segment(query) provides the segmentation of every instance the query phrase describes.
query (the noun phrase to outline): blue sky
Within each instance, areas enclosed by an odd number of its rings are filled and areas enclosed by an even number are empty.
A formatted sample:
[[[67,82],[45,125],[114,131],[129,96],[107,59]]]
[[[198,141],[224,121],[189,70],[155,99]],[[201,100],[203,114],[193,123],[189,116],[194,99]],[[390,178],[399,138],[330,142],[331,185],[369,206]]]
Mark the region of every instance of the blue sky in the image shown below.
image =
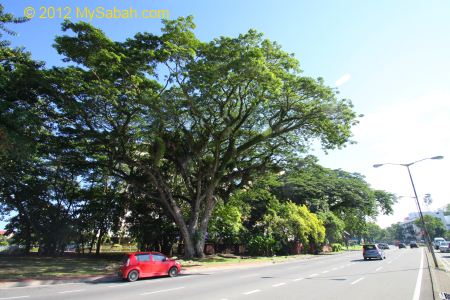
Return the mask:
[[[32,6],[39,12],[40,7],[69,7],[74,11],[76,7],[93,9],[97,7],[126,9],[130,7],[139,11],[143,9],[169,9],[171,18],[193,15],[197,24],[196,35],[205,42],[219,36],[235,36],[252,28],[264,33],[266,37],[281,44],[286,51],[294,54],[299,59],[305,75],[324,78],[329,86],[338,86],[341,96],[352,100],[358,113],[365,115],[354,129],[354,139],[357,143],[341,150],[335,150],[326,155],[318,149],[313,150],[324,166],[362,173],[373,187],[405,196],[413,196],[407,172],[404,168],[391,166],[374,169],[372,164],[382,162],[405,163],[436,155],[446,156],[442,161],[424,161],[411,167],[419,197],[430,192],[434,201],[430,207],[423,209],[435,209],[450,203],[447,174],[450,167],[450,70],[450,0],[418,1],[279,1],[253,0],[240,1],[172,0],[92,0],[84,1],[46,0],[42,1],[16,0],[0,0],[8,11],[22,17],[25,7]],[[51,46],[56,35],[60,34],[61,19],[44,19],[34,18],[30,22],[10,27],[20,34],[16,37],[10,38],[15,46],[23,46],[32,53],[34,58],[45,61],[48,66],[60,64],[61,58]],[[92,24],[99,27],[113,40],[122,40],[140,31],[158,32],[161,24],[158,19],[94,20]],[[378,218],[378,224],[384,227],[401,220],[416,209],[413,199],[403,198],[395,207],[395,216]]]

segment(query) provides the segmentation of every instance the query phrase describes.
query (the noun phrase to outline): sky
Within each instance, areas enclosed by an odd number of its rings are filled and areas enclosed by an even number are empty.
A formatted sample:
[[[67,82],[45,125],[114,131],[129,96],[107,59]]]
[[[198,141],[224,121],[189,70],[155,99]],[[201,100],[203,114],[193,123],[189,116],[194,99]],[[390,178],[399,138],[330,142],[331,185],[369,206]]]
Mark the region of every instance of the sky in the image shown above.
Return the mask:
[[[74,21],[90,21],[76,16],[76,9],[134,9],[140,14],[144,10],[168,10],[170,18],[192,15],[197,26],[195,32],[198,38],[206,42],[220,36],[237,36],[253,28],[264,33],[265,37],[280,44],[285,51],[296,55],[305,76],[323,77],[326,84],[339,89],[339,96],[352,100],[356,112],[363,115],[353,130],[355,144],[324,154],[318,146],[311,150],[323,166],[363,174],[372,188],[385,190],[403,196],[394,207],[394,215],[378,217],[377,222],[382,227],[401,221],[411,212],[417,211],[410,179],[406,167],[391,165],[373,168],[376,163],[404,164],[439,155],[445,156],[443,160],[424,160],[410,167],[423,211],[435,210],[450,203],[450,195],[448,191],[450,163],[450,19],[450,0],[416,1],[356,1],[342,0],[338,1],[236,0],[73,0],[0,0],[6,11],[21,17],[33,7],[37,14],[27,23],[9,26],[19,34],[9,38],[15,46],[22,46],[33,54],[34,59],[45,61],[48,67],[62,64],[61,58],[52,47],[55,36],[61,35],[62,15],[67,14]],[[90,22],[101,29],[113,40],[122,41],[138,32],[160,33],[161,20],[136,18],[122,19],[102,19],[94,17]],[[428,192],[434,201],[428,206],[424,205],[422,199]]]

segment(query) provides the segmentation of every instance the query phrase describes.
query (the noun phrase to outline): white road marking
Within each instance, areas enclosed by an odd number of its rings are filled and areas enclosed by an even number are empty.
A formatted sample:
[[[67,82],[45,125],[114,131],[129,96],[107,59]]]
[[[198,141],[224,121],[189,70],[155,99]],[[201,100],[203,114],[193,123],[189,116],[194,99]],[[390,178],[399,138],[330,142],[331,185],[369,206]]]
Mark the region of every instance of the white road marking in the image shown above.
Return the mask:
[[[336,267],[331,270],[334,271],[338,270],[338,268]]]
[[[315,273],[308,276],[309,277],[314,277],[320,275],[316,273]]]
[[[254,290],[243,293],[244,295],[248,295],[262,291],[258,289],[256,290]]]
[[[18,296],[12,297],[0,298],[0,300],[16,299],[27,298],[31,297],[28,295],[24,296]]]
[[[351,285],[353,285],[359,282],[365,278],[363,277],[360,278],[352,282]]]
[[[272,287],[277,287],[282,286],[287,284],[285,282],[281,282],[283,283],[280,283],[272,285]]]
[[[153,294],[165,292],[177,290],[186,288],[184,287],[180,287],[176,288],[170,289],[161,290],[150,292],[140,294],[141,296]]]
[[[291,280],[294,281],[294,282],[303,280],[305,278],[298,278]]]
[[[416,282],[416,284],[412,300],[419,300],[421,287],[421,283],[423,270],[423,263],[424,265],[423,259],[424,253],[423,255],[423,251],[421,248],[421,258],[418,275]]]
[[[388,262],[386,263],[389,264],[390,264],[394,261],[392,260]]]
[[[84,291],[84,289],[81,289],[77,290],[71,290],[59,292],[57,293],[61,294],[72,293]]]
[[[378,267],[375,271],[376,272],[380,270],[381,268],[382,270],[382,267]]]
[[[328,273],[330,271],[326,270],[321,273],[323,274]]]

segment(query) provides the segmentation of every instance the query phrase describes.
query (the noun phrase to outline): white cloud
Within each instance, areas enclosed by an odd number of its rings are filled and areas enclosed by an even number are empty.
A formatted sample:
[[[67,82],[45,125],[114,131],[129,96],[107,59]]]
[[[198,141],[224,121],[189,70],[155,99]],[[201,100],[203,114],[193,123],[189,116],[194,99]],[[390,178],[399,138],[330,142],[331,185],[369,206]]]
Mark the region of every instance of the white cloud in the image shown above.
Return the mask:
[[[351,79],[351,74],[347,73],[343,75],[339,78],[339,79],[335,81],[335,86],[338,87],[342,85]]]

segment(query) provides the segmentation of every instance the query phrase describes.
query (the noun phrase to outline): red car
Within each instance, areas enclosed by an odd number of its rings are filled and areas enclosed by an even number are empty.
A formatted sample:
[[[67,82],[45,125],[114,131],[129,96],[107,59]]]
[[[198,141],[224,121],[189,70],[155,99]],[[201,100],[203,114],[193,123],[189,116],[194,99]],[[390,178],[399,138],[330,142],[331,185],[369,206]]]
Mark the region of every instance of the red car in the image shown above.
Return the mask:
[[[127,253],[122,261],[122,265],[119,272],[118,276],[131,282],[140,278],[158,276],[165,276],[176,277],[181,270],[181,265],[178,261],[168,258],[164,255],[158,252],[138,252],[134,253]]]

